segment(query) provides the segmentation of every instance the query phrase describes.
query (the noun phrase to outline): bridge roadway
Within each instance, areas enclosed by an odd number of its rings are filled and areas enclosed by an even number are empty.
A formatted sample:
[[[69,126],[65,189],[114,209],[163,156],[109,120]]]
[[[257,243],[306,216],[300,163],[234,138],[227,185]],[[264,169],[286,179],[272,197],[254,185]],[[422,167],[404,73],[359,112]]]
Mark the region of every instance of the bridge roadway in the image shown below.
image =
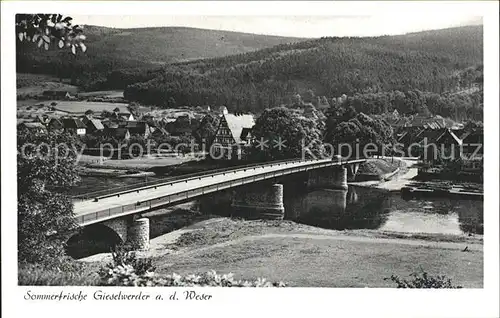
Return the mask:
[[[270,162],[262,165],[235,169],[221,172],[167,182],[160,184],[147,186],[97,198],[93,200],[74,202],[74,212],[76,221],[79,225],[84,226],[148,210],[155,207],[181,203],[202,195],[226,189],[303,171],[327,167],[359,163],[365,161],[365,159],[342,161],[325,159],[321,160],[295,160],[275,162]]]

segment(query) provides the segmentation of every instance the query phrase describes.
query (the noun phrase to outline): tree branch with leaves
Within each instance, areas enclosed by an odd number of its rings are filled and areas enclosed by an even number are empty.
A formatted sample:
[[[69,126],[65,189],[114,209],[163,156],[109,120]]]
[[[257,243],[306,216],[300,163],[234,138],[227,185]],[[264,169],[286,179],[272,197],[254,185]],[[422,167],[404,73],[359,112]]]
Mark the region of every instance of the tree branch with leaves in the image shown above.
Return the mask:
[[[83,32],[83,28],[78,25],[72,25],[72,18],[68,16],[65,17],[60,14],[17,14],[15,20],[17,37],[20,42],[27,41],[35,43],[39,48],[43,46],[45,50],[49,49],[51,45],[55,44],[61,49],[65,47],[70,49],[73,54],[76,54],[79,48],[83,53],[88,49],[84,43],[86,38]]]

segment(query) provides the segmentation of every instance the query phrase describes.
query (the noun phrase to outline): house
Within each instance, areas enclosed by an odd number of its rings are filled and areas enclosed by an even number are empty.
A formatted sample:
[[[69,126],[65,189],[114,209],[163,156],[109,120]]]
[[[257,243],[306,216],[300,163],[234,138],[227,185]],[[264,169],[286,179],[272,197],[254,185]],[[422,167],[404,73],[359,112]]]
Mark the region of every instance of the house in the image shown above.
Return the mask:
[[[131,136],[131,135],[130,131],[126,128],[117,128],[113,130],[113,137],[119,140],[129,140]]]
[[[253,138],[251,132],[252,132],[252,128],[243,128],[240,136],[240,140],[247,146],[251,144]]]
[[[124,127],[122,128],[126,128],[129,131],[130,135],[139,135],[145,138],[149,136],[151,132],[150,127],[147,122],[141,121],[128,121]]]
[[[165,136],[169,136],[169,134],[167,130],[165,128],[161,127],[157,127],[152,130],[151,136],[156,137]]]
[[[417,136],[421,133],[423,129],[419,127],[415,127],[409,126],[411,127],[404,127],[400,128],[398,133],[396,133],[396,138],[398,145],[398,147],[403,149],[402,150],[404,151],[405,155],[412,156],[412,154],[411,145],[417,142]]]
[[[241,156],[243,148],[244,148],[250,145],[252,140],[251,131],[255,123],[253,115],[247,114],[223,114],[220,121],[219,126],[215,135],[213,146],[215,147],[215,156],[221,159],[231,159],[232,155]]]
[[[439,148],[441,158],[448,160],[454,160],[462,157],[462,141],[453,131],[448,128],[446,128],[443,134],[439,136],[436,142]]]
[[[86,131],[89,135],[90,134],[100,133],[104,131],[104,126],[100,120],[92,117],[84,116],[81,121],[83,122],[86,127]]]
[[[64,126],[61,120],[57,118],[51,118],[47,125],[48,130],[51,131],[58,131],[60,132],[64,130]]]
[[[65,131],[74,134],[81,136],[86,134],[86,126],[82,121],[77,118],[65,118],[61,120]]]
[[[462,137],[462,146],[464,155],[470,157],[474,155],[482,155],[484,150],[484,133],[482,128],[477,128],[463,134]]]
[[[37,115],[35,119],[35,121],[44,124],[42,125],[47,125],[49,123],[50,119],[47,115]]]
[[[46,126],[39,122],[21,122],[17,127],[17,128],[19,131],[23,130],[27,130],[40,133],[47,132],[47,130]]]
[[[118,107],[116,107],[113,111],[112,115],[111,116],[112,119],[115,119],[127,121],[135,121],[135,118],[132,113],[123,109],[121,109]]]
[[[444,132],[444,130],[432,129],[428,127],[422,130],[415,138],[415,140],[418,146],[418,150],[416,154],[425,162],[431,162],[437,159],[439,156],[438,154],[439,148],[437,144],[437,140]]]
[[[460,158],[462,154],[462,140],[448,128],[441,128],[437,129],[427,128],[415,137],[420,147],[420,153],[421,157],[424,161],[431,162],[436,160],[439,158],[446,160],[451,160]]]

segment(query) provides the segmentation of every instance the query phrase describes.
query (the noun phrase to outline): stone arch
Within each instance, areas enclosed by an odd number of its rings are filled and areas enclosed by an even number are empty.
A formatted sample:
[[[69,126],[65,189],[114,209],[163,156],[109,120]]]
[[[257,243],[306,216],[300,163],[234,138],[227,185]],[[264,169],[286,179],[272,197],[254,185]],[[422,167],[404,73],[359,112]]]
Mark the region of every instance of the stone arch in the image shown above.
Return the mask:
[[[109,252],[117,246],[122,244],[126,241],[119,235],[118,231],[104,223],[97,223],[85,227],[81,229],[67,240],[66,247],[66,253],[70,256],[77,259],[100,253],[104,253]]]

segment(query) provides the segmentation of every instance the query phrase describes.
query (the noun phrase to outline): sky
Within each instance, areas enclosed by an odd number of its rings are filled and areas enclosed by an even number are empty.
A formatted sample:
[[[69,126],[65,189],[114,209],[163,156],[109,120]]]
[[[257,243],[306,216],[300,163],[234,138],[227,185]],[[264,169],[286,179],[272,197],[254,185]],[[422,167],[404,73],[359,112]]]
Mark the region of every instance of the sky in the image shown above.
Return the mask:
[[[188,16],[132,15],[127,16],[85,15],[72,15],[74,24],[94,25],[119,28],[161,27],[166,26],[179,26],[242,32],[260,34],[314,38],[325,36],[372,36],[402,34],[410,32],[416,32],[424,30],[439,29],[464,25],[473,25],[482,24],[482,17],[462,15],[444,15],[435,13],[424,17],[419,14],[410,15],[374,16]]]

